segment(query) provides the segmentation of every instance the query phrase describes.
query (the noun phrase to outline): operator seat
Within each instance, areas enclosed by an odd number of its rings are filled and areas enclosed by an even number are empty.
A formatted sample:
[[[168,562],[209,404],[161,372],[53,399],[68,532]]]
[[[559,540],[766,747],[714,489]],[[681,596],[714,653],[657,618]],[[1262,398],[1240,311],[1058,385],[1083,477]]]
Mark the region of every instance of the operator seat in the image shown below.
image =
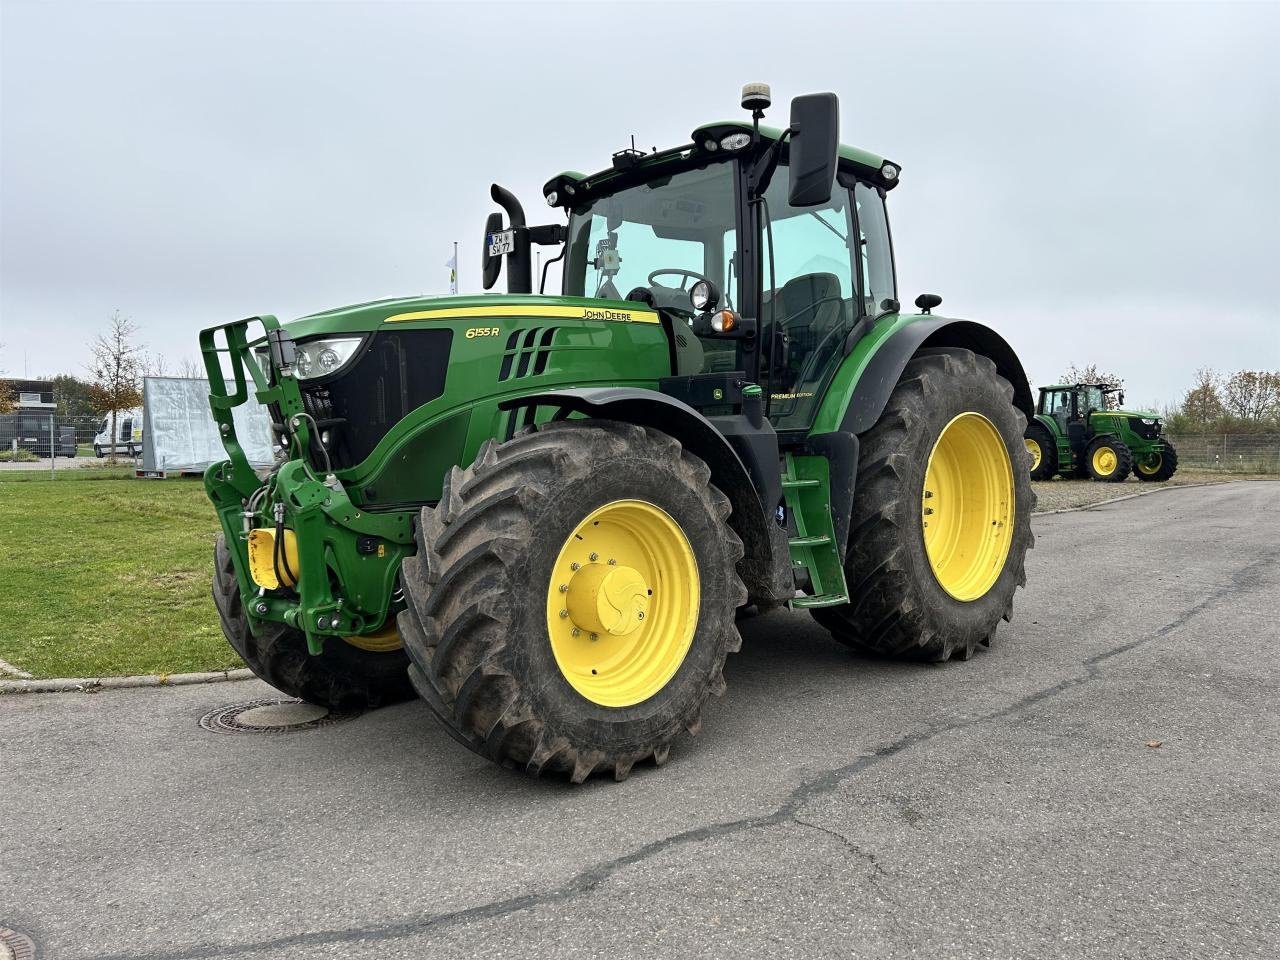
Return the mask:
[[[780,392],[792,388],[799,373],[805,369],[811,355],[821,344],[825,354],[836,348],[838,337],[828,335],[844,325],[845,306],[838,277],[829,271],[799,275],[787,281],[775,297],[773,319],[778,332],[772,335],[784,337],[786,343],[778,345],[774,390]],[[814,358],[809,369],[822,369],[824,365],[822,358]],[[780,361],[785,355],[786,363]]]

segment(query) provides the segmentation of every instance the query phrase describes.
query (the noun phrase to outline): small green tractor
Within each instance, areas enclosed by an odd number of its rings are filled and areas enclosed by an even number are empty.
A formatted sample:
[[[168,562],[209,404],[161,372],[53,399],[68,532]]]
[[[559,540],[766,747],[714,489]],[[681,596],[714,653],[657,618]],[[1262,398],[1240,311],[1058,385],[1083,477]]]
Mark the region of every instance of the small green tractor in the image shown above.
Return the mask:
[[[985,325],[931,314],[942,298],[922,294],[914,314],[899,305],[885,201],[901,177],[897,163],[838,143],[838,101],[833,93],[796,97],[786,129],[761,126],[769,88],[751,84],[742,99],[752,119],[699,125],[686,144],[650,153],[624,149],[597,173],[562,172],[545,184],[544,199],[563,222],[531,226],[517,198],[496,184],[484,238],[484,286],[490,289],[506,266],[507,294],[378,300],[280,323],[268,315],[206,329],[200,339],[227,459],[210,467],[204,481],[221,523],[212,589],[226,637],[257,675],[286,693],[333,708],[369,708],[419,694],[459,742],[494,761],[532,773],[561,772],[577,783],[598,770],[623,779],[637,762],[664,762],[676,737],[698,730],[706,698],[723,690],[725,657],[741,647],[736,614],[745,606],[805,608],[841,642],[868,653],[933,661],[970,658],[1011,615],[1014,593],[1024,582],[1033,498],[1022,437],[1033,404],[1021,363],[1006,341]],[[235,411],[253,395],[270,410],[279,452],[270,470],[251,467],[238,439]],[[532,245],[560,246],[561,289],[549,295],[530,269]]]
[[[1157,413],[1108,408],[1108,398],[1115,394],[1118,408],[1124,404],[1124,392],[1116,385],[1104,383],[1073,384],[1041,387],[1035,415],[1026,428],[1024,442],[1031,459],[1031,479],[1048,480],[1058,473],[1067,478],[1087,477],[1104,482],[1123,482],[1132,472],[1141,480],[1151,482],[1165,481],[1174,476],[1178,463],[1176,448],[1162,433],[1162,423]]]

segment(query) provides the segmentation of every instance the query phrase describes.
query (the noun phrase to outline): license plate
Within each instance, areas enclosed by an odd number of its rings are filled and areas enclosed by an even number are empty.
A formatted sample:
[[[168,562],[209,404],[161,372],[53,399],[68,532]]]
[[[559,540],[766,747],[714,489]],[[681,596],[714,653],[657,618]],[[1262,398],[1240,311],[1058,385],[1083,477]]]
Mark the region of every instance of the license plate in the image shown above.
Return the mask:
[[[490,257],[501,256],[512,252],[514,248],[514,230],[505,231],[488,235],[488,253]]]

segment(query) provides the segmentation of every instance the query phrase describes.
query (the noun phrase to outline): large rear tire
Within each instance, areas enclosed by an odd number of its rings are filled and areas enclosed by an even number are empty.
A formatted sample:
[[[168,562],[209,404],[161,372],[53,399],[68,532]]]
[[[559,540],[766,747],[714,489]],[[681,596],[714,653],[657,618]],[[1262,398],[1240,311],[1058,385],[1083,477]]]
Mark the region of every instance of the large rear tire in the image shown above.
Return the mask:
[[[1030,458],[1030,478],[1034,481],[1050,480],[1057,472],[1058,468],[1057,446],[1052,434],[1041,422],[1032,420],[1028,425],[1024,433],[1024,444]]]
[[[664,433],[630,424],[592,420],[553,422],[503,443],[486,442],[472,465],[446,475],[439,505],[420,512],[417,554],[401,566],[408,607],[398,618],[414,685],[457,740],[488,758],[535,774],[558,770],[579,783],[598,769],[624,779],[636,763],[651,757],[661,765],[679,733],[696,732],[705,700],[724,691],[723,662],[741,643],[733,616],[747,595],[736,569],[744,548],[726,522],[731,506],[711,483],[708,467]]]
[[[1134,467],[1134,473],[1139,480],[1149,482],[1161,482],[1169,480],[1177,470],[1178,464],[1178,457],[1177,452],[1173,444],[1165,440],[1165,448],[1163,452],[1142,458],[1135,458]]]
[[[409,699],[415,694],[407,676],[408,658],[403,649],[367,650],[336,637],[327,638],[322,654],[310,655],[304,633],[278,624],[264,625],[256,636],[249,627],[231,557],[221,534],[215,545],[215,568],[212,592],[226,639],[255,675],[287,695],[336,710],[363,710]]]
[[[988,646],[1001,619],[1011,619],[1014,592],[1025,583],[1024,556],[1034,541],[1029,522],[1036,497],[1031,489],[1028,453],[1023,444],[1025,416],[1013,403],[1014,389],[989,359],[960,348],[922,350],[908,363],[876,425],[863,436],[845,569],[850,603],[812,611],[840,642],[874,655],[931,661],[970,658],[978,646]]]

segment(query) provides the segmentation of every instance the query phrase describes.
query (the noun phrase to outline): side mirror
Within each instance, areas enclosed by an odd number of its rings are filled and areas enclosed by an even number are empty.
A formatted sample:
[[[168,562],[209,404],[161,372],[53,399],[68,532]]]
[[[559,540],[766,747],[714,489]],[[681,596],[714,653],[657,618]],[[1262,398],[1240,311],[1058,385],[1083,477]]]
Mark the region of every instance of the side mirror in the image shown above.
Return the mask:
[[[490,214],[486,220],[482,248],[483,252],[482,267],[483,289],[491,289],[498,279],[502,265],[502,255],[491,255],[490,248],[493,237],[501,233],[503,228],[503,218],[501,213],[495,212]]]
[[[836,173],[837,163],[839,114],[838,99],[834,93],[816,93],[793,98],[791,106],[791,131],[789,169],[790,173],[789,204],[794,207],[816,206],[830,200]]]

